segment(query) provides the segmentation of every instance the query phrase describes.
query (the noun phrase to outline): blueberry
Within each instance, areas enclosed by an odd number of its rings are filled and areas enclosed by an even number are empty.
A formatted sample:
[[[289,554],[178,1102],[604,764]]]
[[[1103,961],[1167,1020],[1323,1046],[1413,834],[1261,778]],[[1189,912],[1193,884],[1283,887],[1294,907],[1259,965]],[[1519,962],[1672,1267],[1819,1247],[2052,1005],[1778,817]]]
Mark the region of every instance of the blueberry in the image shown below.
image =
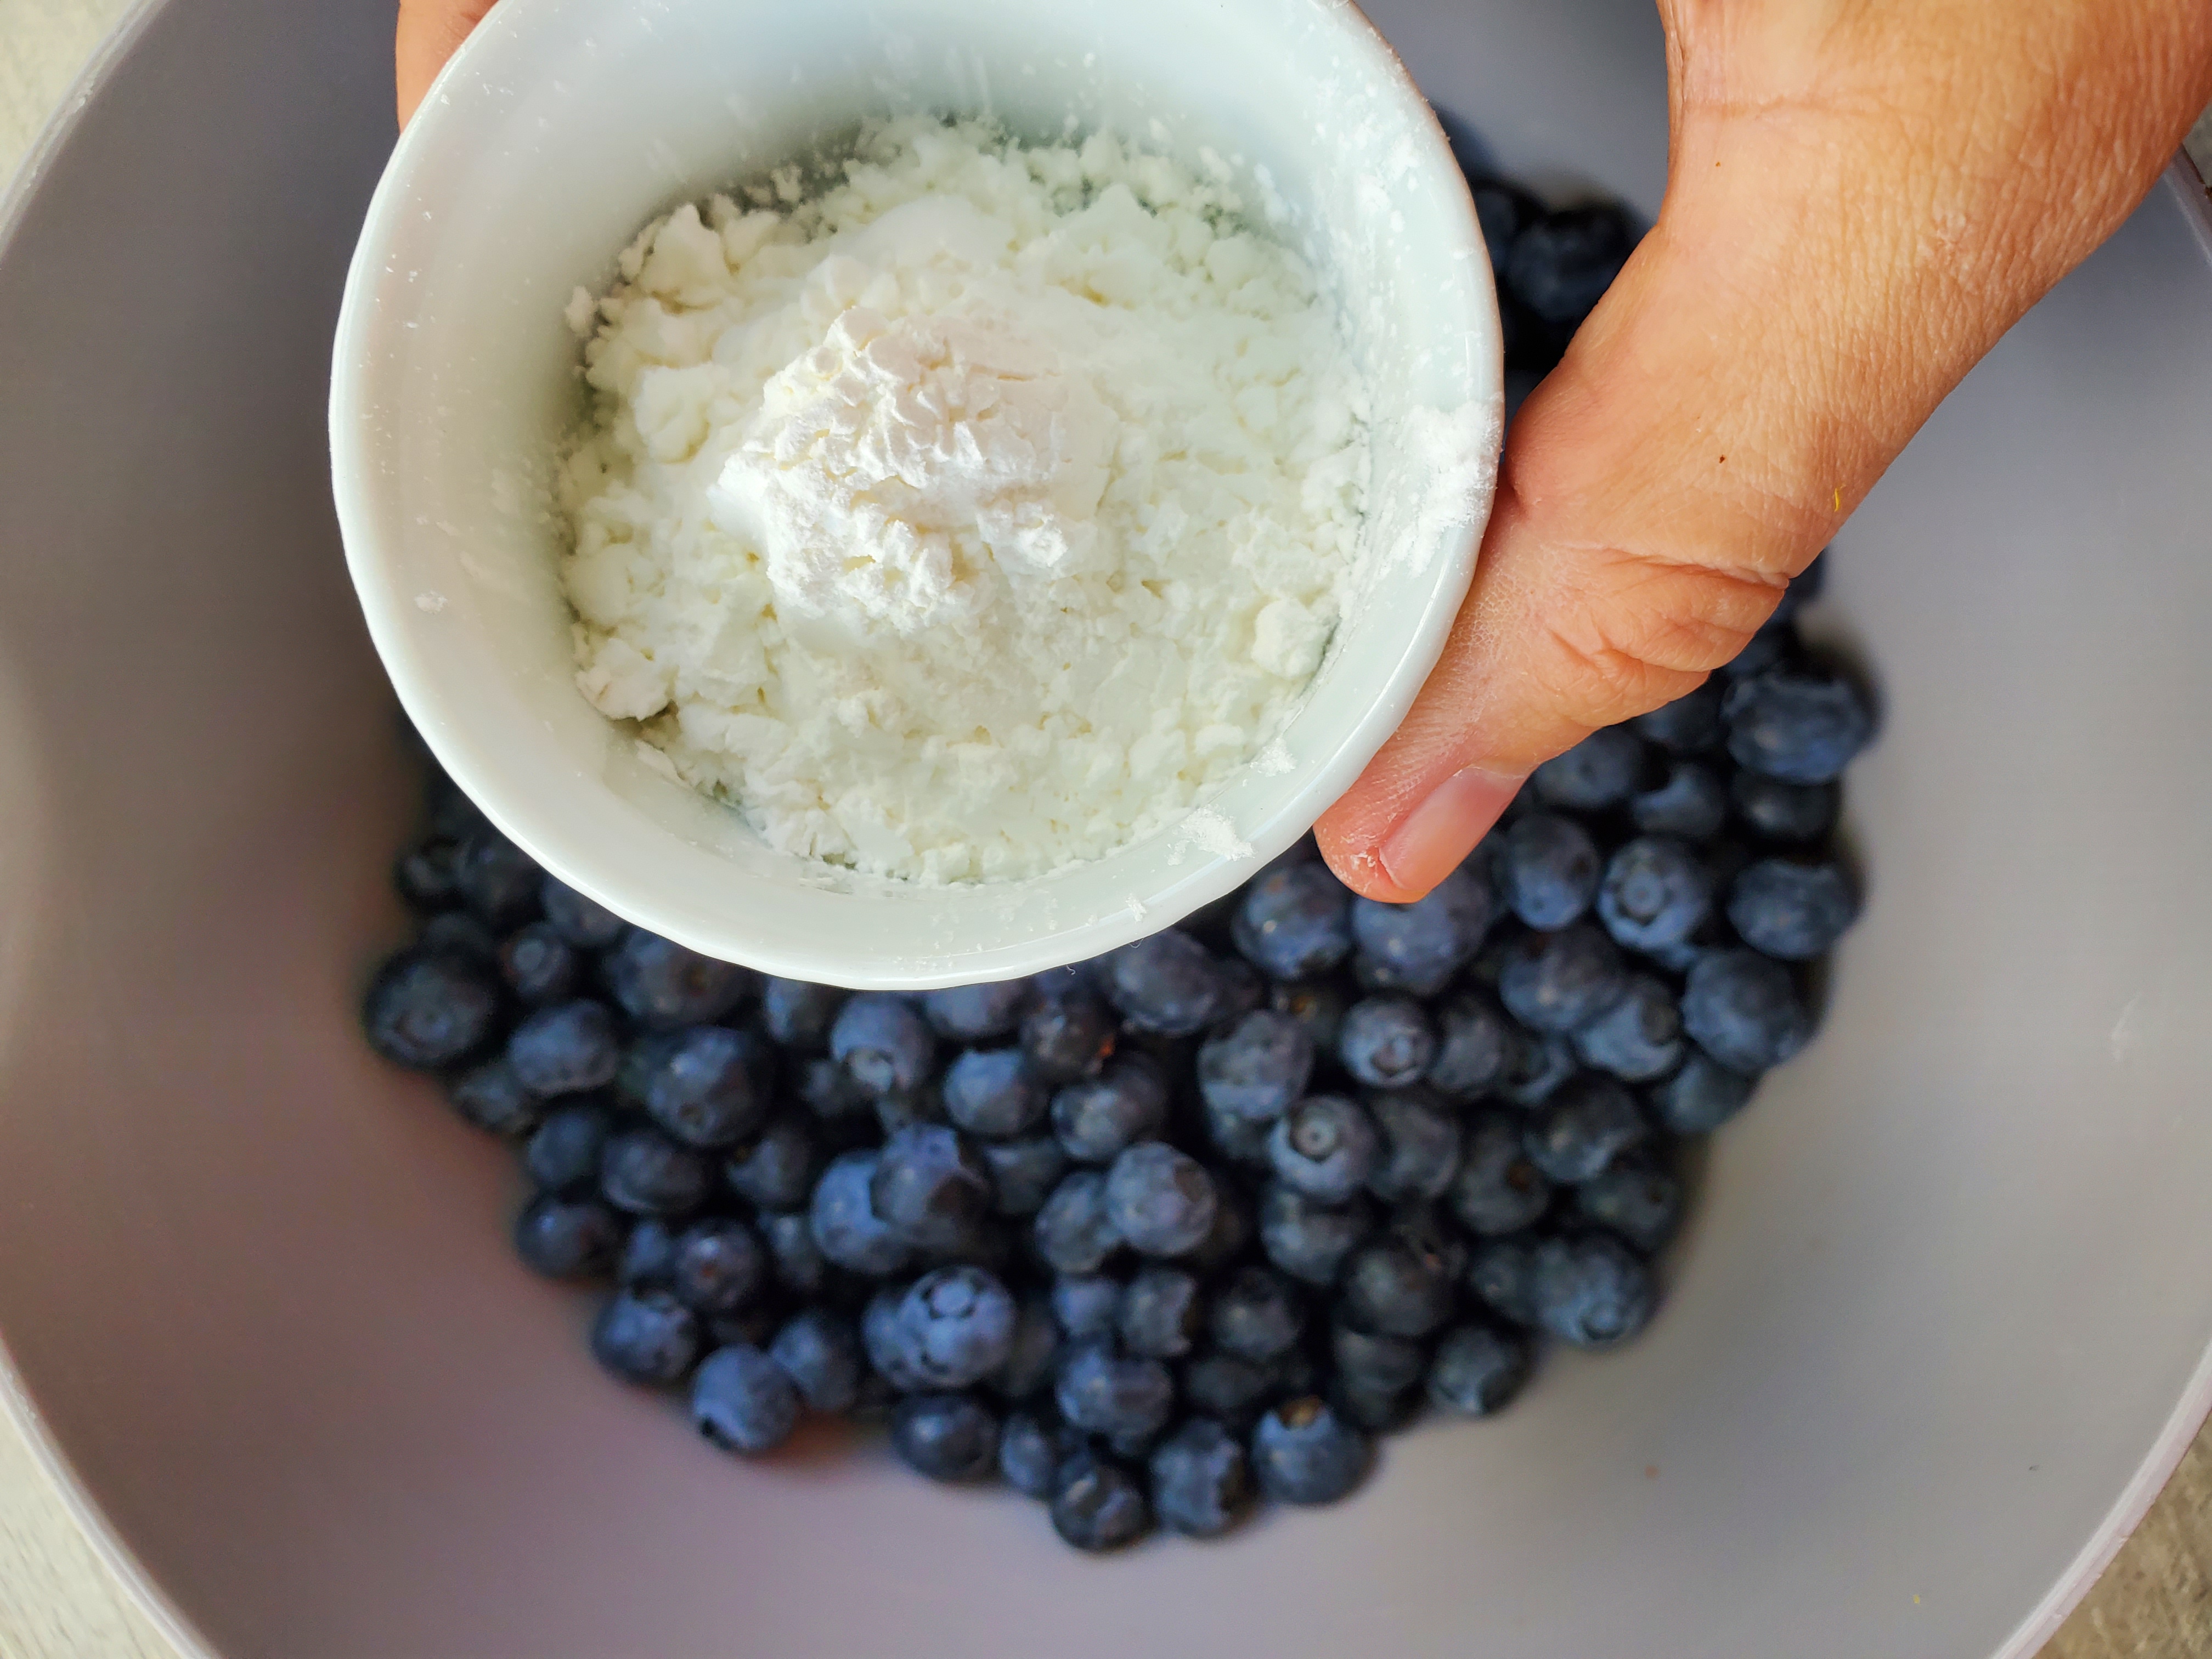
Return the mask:
[[[551,1194],[588,1186],[597,1180],[605,1143],[613,1128],[611,1115],[597,1104],[585,1102],[565,1104],[549,1113],[528,1140],[522,1157],[526,1170],[540,1188]]]
[[[519,1001],[531,1007],[559,1001],[572,995],[580,977],[581,966],[575,951],[547,922],[538,921],[524,927],[501,944],[497,957],[501,975]]]
[[[1837,778],[1872,736],[1873,716],[1863,696],[1848,679],[1818,669],[1781,667],[1741,680],[1729,688],[1723,704],[1729,753],[1747,769],[1795,784],[1819,784]]]
[[[1099,1000],[1079,989],[1062,988],[1038,998],[1025,1014],[1021,1025],[1021,1046],[1038,1077],[1048,1084],[1066,1083],[1097,1074],[1115,1047],[1115,1024],[1111,1012]]]
[[[852,1123],[875,1117],[875,1097],[851,1077],[840,1064],[823,1056],[800,1061],[792,1092],[813,1116],[826,1123]]]
[[[1858,898],[1848,877],[1835,863],[1808,863],[1771,857],[1751,865],[1736,877],[1728,902],[1727,916],[1746,944],[1766,955],[1790,961],[1808,960],[1826,953],[1856,919]]]
[[[1690,971],[1681,1004],[1684,1027],[1702,1049],[1724,1066],[1753,1075],[1783,1063],[1801,1050],[1811,1035],[1812,1018],[1799,999],[1789,969],[1749,950],[1715,951],[1701,959]]]
[[[1501,1080],[1498,1091],[1508,1103],[1523,1109],[1542,1103],[1581,1067],[1569,1037],[1557,1034],[1540,1036],[1515,1028],[1520,1039],[1506,1076]]]
[[[1344,1014],[1353,998],[1340,983],[1325,981],[1274,986],[1268,1002],[1273,1010],[1289,1016],[1304,1028],[1316,1054],[1332,1053]]]
[[[763,1212],[756,1222],[771,1257],[776,1285],[794,1296],[805,1297],[820,1293],[830,1282],[830,1266],[812,1233],[808,1214],[802,1211],[788,1212]]]
[[[404,852],[395,862],[392,877],[394,889],[404,902],[421,914],[434,913],[462,902],[459,884],[460,850],[459,843],[449,837],[433,835],[420,839]]]
[[[1687,942],[1705,921],[1712,908],[1714,885],[1708,866],[1684,843],[1663,837],[1644,836],[1625,844],[1608,861],[1597,899],[1597,912],[1607,931],[1624,947],[1647,951]]]
[[[1570,818],[1540,811],[1518,817],[1506,830],[1493,867],[1501,897],[1511,912],[1533,928],[1556,929],[1575,922],[1587,911],[1598,890],[1601,866],[1597,848],[1586,830]]]
[[[1205,1239],[1179,1259],[1181,1266],[1202,1275],[1212,1273],[1243,1255],[1255,1237],[1255,1221],[1249,1201],[1235,1187],[1217,1181],[1213,1222]]]
[[[628,925],[616,914],[580,894],[549,874],[540,883],[539,902],[545,921],[563,940],[578,950],[597,951],[611,947],[623,934]]]
[[[1723,738],[1721,713],[1723,687],[1718,681],[1710,679],[1696,690],[1656,710],[1635,719],[1631,724],[1639,736],[1672,753],[1681,755],[1704,754],[1719,747]]]
[[[1278,1358],[1296,1346],[1304,1328],[1304,1311],[1296,1290],[1281,1273],[1264,1267],[1249,1266],[1236,1273],[1215,1291],[1210,1314],[1210,1328],[1214,1344],[1221,1351],[1261,1364]]]
[[[457,888],[470,911],[487,926],[501,932],[513,929],[535,917],[544,874],[528,855],[488,825],[465,839],[460,846],[455,878]]]
[[[955,1059],[944,1075],[941,1088],[946,1114],[956,1125],[973,1134],[997,1139],[1019,1135],[1042,1118],[1048,1104],[1047,1094],[1021,1048],[969,1049]]]
[[[1194,1409],[1227,1423],[1246,1427],[1255,1419],[1274,1381],[1270,1370],[1234,1355],[1209,1354],[1188,1363],[1182,1369],[1182,1394]]]
[[[1493,904],[1488,887],[1463,869],[1455,870],[1420,900],[1410,904],[1389,904],[1362,897],[1352,902],[1352,927],[1370,988],[1400,988],[1424,996],[1435,994],[1476,953],[1493,918]]]
[[[367,1040],[378,1054],[393,1063],[415,1070],[436,1071],[461,1061],[477,1050],[492,1033],[499,1010],[499,993],[488,975],[477,965],[454,954],[403,952],[386,963],[372,983],[363,1006]]]
[[[1427,1398],[1438,1408],[1468,1417],[1486,1416],[1500,1410],[1521,1392],[1532,1370],[1532,1355],[1527,1340],[1516,1334],[1479,1323],[1456,1327],[1441,1339],[1427,1378]]]
[[[1613,204],[1588,204],[1550,211],[1516,236],[1504,271],[1505,287],[1529,310],[1549,323],[1577,325],[1604,295],[1633,250],[1636,240],[1623,210]]]
[[[995,1214],[1015,1218],[1033,1217],[1042,1206],[1066,1172],[1068,1159],[1056,1138],[1040,1137],[1027,1139],[985,1143],[977,1150],[991,1181]]]
[[[1304,1505],[1333,1503],[1349,1494],[1364,1478],[1372,1462],[1372,1443],[1365,1432],[1341,1420],[1322,1400],[1310,1395],[1286,1402],[1267,1413],[1254,1432],[1250,1455],[1259,1484],[1266,1493],[1279,1500]]]
[[[1014,1300],[995,1277],[975,1267],[939,1268],[918,1279],[902,1297],[897,1313],[900,1340],[911,1372],[928,1389],[962,1389],[980,1382],[1005,1364],[1012,1353],[1018,1315]]]
[[[1338,1206],[1326,1204],[1289,1185],[1271,1182],[1261,1195],[1258,1225],[1262,1249],[1270,1262],[1293,1277],[1316,1285],[1333,1283],[1345,1259],[1373,1226],[1373,1212],[1362,1195]]]
[[[517,1079],[527,1091],[542,1098],[588,1091],[612,1082],[623,1059],[613,1016],[605,1005],[586,999],[537,1010],[525,1018],[511,1035],[505,1054]]]
[[[828,1309],[815,1307],[804,1310],[784,1323],[768,1348],[768,1355],[788,1377],[803,1403],[812,1411],[834,1413],[846,1411],[856,1399],[864,1367],[864,1358],[857,1331],[851,1319]]]
[[[1102,1273],[1061,1274],[1052,1285],[1050,1303],[1058,1328],[1072,1341],[1113,1336],[1118,1327],[1124,1290],[1121,1281]]]
[[[1753,834],[1773,842],[1801,843],[1821,840],[1832,831],[1839,814],[1841,793],[1838,783],[1799,784],[1785,782],[1748,771],[1739,771],[1731,783],[1731,797],[1737,817]]]
[[[1615,945],[1599,929],[1583,923],[1551,933],[1532,933],[1519,940],[1509,950],[1498,990],[1507,1011],[1523,1024],[1535,1031],[1565,1033],[1583,1025],[1609,1008],[1622,994],[1627,979]]]
[[[1340,1096],[1316,1095],[1298,1102],[1277,1121],[1269,1135],[1270,1164],[1278,1179],[1295,1190],[1324,1203],[1343,1203],[1364,1187],[1372,1174],[1380,1148],[1378,1133],[1366,1111],[1355,1102]]]
[[[1719,669],[1716,677],[1725,683],[1737,682],[1778,670],[1786,670],[1800,665],[1803,657],[1802,643],[1790,616],[1778,610],[1757,631],[1736,657]]]
[[[742,1223],[730,1218],[696,1222],[678,1237],[669,1284],[679,1300],[702,1316],[734,1312],[750,1299],[767,1275],[767,1256],[754,1233]]]
[[[1135,1542],[1152,1529],[1152,1517],[1140,1481],[1124,1467],[1086,1450],[1068,1458],[1055,1476],[1050,1513],[1054,1530],[1072,1547],[1091,1553],[1109,1551]]]
[[[1437,1047],[1425,1075],[1425,1081],[1444,1097],[1457,1102],[1471,1101],[1504,1079],[1515,1056],[1515,1032],[1505,1014],[1485,996],[1468,994],[1453,998],[1437,1009]]]
[[[1018,1030],[1032,994],[1032,983],[1025,978],[933,990],[922,994],[920,1005],[925,1018],[939,1036],[957,1043],[982,1043],[1010,1036]]]
[[[1482,1241],[1472,1250],[1465,1280],[1467,1286],[1490,1310],[1516,1325],[1531,1326],[1536,1322],[1534,1294],[1534,1240],[1528,1234]]]
[[[1173,1379],[1163,1362],[1143,1356],[1117,1356],[1109,1340],[1094,1339],[1064,1349],[1054,1398],[1063,1419],[1079,1430],[1097,1435],[1135,1437],[1158,1432],[1167,1422],[1174,1403]]]
[[[1057,1273],[1074,1274],[1094,1273],[1123,1243],[1108,1209],[1106,1176],[1096,1170],[1081,1170],[1064,1177],[1036,1215],[1033,1233],[1039,1255]]]
[[[1617,1235],[1646,1255],[1662,1249],[1680,1228],[1684,1198],[1680,1182],[1662,1170],[1623,1165],[1611,1169],[1578,1187],[1575,1196],[1577,1208],[1583,1218]]]
[[[760,1210],[787,1211],[803,1207],[812,1190],[817,1170],[816,1148],[805,1126],[795,1118],[786,1117],[771,1123],[748,1148],[730,1157],[724,1164],[725,1177],[732,1189]]]
[[[452,1079],[447,1086],[448,1097],[457,1115],[477,1128],[512,1139],[528,1135],[538,1127],[544,1103],[525,1089],[504,1056],[473,1067]]]
[[[1171,1267],[1150,1266],[1137,1273],[1120,1298],[1116,1327],[1127,1352],[1159,1359],[1179,1358],[1189,1352],[1205,1319],[1199,1280],[1190,1273]]]
[[[1427,1374],[1430,1358],[1423,1345],[1408,1338],[1368,1332],[1340,1322],[1331,1330],[1331,1353],[1339,1376],[1350,1388],[1370,1393],[1398,1395],[1413,1387]]]
[[[770,977],[763,980],[762,990],[762,1020],[769,1039],[785,1048],[816,1052],[826,1048],[831,1027],[848,994],[836,988],[786,978]]]
[[[829,1261],[872,1278],[896,1273],[907,1261],[908,1247],[902,1237],[877,1213],[872,1195],[878,1167],[878,1154],[872,1150],[845,1154],[832,1161],[815,1186],[808,1216],[815,1242]]]
[[[1346,1423],[1372,1434],[1392,1432],[1408,1425],[1419,1412],[1421,1396],[1411,1390],[1394,1392],[1358,1388],[1340,1378],[1335,1380],[1327,1395],[1332,1408]]]
[[[1665,835],[1699,842],[1718,834],[1726,822],[1729,803],[1729,790],[1710,768],[1695,762],[1677,762],[1669,767],[1664,784],[1635,794],[1630,804],[1630,816],[1637,829],[1644,835]]]
[[[451,956],[495,976],[499,941],[489,928],[471,914],[450,910],[433,916],[426,921],[416,941],[416,953],[423,956]]]
[[[905,1325],[901,1315],[906,1287],[894,1285],[881,1287],[865,1305],[859,1324],[864,1351],[872,1371],[902,1393],[919,1390],[927,1385],[915,1364]]]
[[[1201,1164],[1164,1141],[1146,1141],[1127,1149],[1115,1158],[1107,1177],[1105,1194],[1109,1220],[1121,1238],[1141,1255],[1173,1258],[1197,1249],[1211,1233],[1218,1202],[1213,1182]]]
[[[771,1451],[788,1439],[798,1424],[801,1397],[789,1376],[769,1355],[748,1345],[719,1347],[702,1363],[693,1380],[690,1407],[694,1425],[703,1437],[723,1450],[752,1455]]]
[[[647,1115],[671,1134],[690,1145],[709,1150],[728,1147],[759,1130],[767,1118],[772,1097],[765,1085],[767,1057],[760,1040],[750,1032],[710,1025],[648,1037],[634,1046],[623,1077],[624,1091],[639,1099]]]
[[[708,957],[640,928],[630,928],[602,960],[601,975],[611,994],[631,1018],[647,1030],[667,1030],[715,1022],[733,1010],[755,988],[757,977],[750,969]]]
[[[928,1078],[935,1064],[936,1039],[923,1018],[905,997],[886,993],[860,993],[849,998],[837,1014],[830,1035],[830,1053],[860,1084],[878,1094],[916,1088]]]
[[[1728,1069],[1701,1051],[1692,1048],[1679,1072],[1650,1091],[1648,1097],[1655,1115],[1672,1133],[1686,1136],[1711,1133],[1735,1115],[1748,1103],[1756,1087],[1756,1079]]]
[[[1625,726],[1595,730],[1576,746],[1537,768],[1528,781],[1537,801],[1553,808],[1584,811],[1600,811],[1623,805],[1641,782],[1646,753],[1637,733]]]
[[[1163,1527],[1189,1536],[1212,1538],[1230,1530],[1249,1508],[1252,1497],[1252,1480],[1245,1447],[1220,1422],[1194,1417],[1152,1451],[1150,1466],[1153,1504]]]
[[[1437,1035],[1424,1007],[1409,996],[1385,994],[1364,998],[1347,1010],[1338,1036],[1337,1058],[1356,1080],[1370,1087],[1386,1090],[1401,1088],[1420,1080],[1437,1053]]]
[[[1369,1188],[1386,1202],[1394,1204],[1408,1200],[1440,1198],[1449,1187],[1460,1164],[1461,1127],[1456,1116],[1424,1090],[1415,1089],[1374,1096],[1365,1103],[1380,1136],[1380,1152],[1369,1179]]]
[[[1621,995],[1608,1009],[1575,1031],[1571,1040],[1583,1063],[1631,1082],[1648,1081],[1674,1070],[1684,1053],[1679,1008],[1673,993],[1659,981],[1644,974],[1629,976]]]
[[[1618,1155],[1648,1140],[1651,1129],[1629,1092],[1613,1079],[1587,1073],[1567,1085],[1532,1114],[1523,1133],[1523,1145],[1530,1161],[1551,1181],[1565,1185],[1589,1180],[1606,1170]]]
[[[1506,1235],[1534,1224],[1551,1205],[1551,1183],[1526,1153],[1519,1122],[1502,1113],[1490,1112],[1475,1118],[1467,1130],[1462,1164],[1448,1195],[1453,1212],[1470,1231],[1482,1237]]]
[[[672,1279],[678,1231],[661,1218],[648,1217],[637,1218],[623,1246],[617,1269],[618,1280],[625,1288],[648,1285],[667,1289]]]
[[[992,1200],[988,1171],[980,1157],[955,1131],[939,1125],[916,1122],[890,1134],[879,1152],[870,1191],[872,1211],[889,1228],[915,1249],[939,1253],[958,1245],[967,1231],[988,1211]]]
[[[1245,887],[1231,924],[1231,937],[1237,951],[1263,973],[1278,981],[1301,981],[1334,968],[1349,955],[1353,946],[1350,915],[1351,894],[1323,863],[1304,862],[1270,868]]]
[[[1536,222],[1543,215],[1542,204],[1520,187],[1492,178],[1470,179],[1470,189],[1477,210],[1478,219],[1493,267],[1502,272],[1509,260],[1513,242],[1522,229]]]
[[[665,1290],[644,1288],[617,1291],[602,1307],[591,1334],[592,1352],[604,1368],[623,1381],[641,1385],[671,1386],[683,1380],[696,1361],[701,1343],[698,1317]]]
[[[617,1134],[608,1140],[602,1153],[600,1184],[605,1196],[618,1208],[634,1214],[672,1217],[687,1215],[704,1204],[711,1188],[712,1172],[705,1158],[651,1128],[635,1128]]]
[[[1103,989],[1132,1030],[1172,1036],[1194,1035],[1213,1023],[1224,1012],[1228,988],[1220,965],[1201,943],[1187,933],[1171,928],[1109,953],[1103,960]]]
[[[1434,1218],[1415,1210],[1402,1216],[1384,1233],[1358,1247],[1345,1266],[1340,1302],[1348,1322],[1381,1334],[1419,1339],[1434,1330],[1450,1316],[1456,1281],[1464,1267],[1464,1250]]]
[[[1578,1237],[1548,1239],[1536,1248],[1531,1269],[1530,1292],[1537,1322],[1552,1334],[1577,1346],[1593,1348],[1608,1347],[1634,1336],[1648,1323],[1656,1306],[1656,1294],[1648,1270],[1622,1243],[1600,1232]]]
[[[1027,1412],[1010,1414],[1000,1428],[998,1448],[998,1469],[1008,1485],[1026,1497],[1046,1501],[1051,1498],[1059,1467],[1079,1447],[1065,1431],[1048,1425]]]
[[[1273,1124],[1267,1120],[1254,1120],[1202,1101],[1201,1111],[1208,1141],[1221,1156],[1231,1162],[1263,1169],[1270,1167],[1268,1146]]]
[[[611,1268],[623,1237],[623,1223],[614,1212],[596,1198],[565,1196],[550,1193],[537,1197],[519,1214],[514,1231],[515,1249],[526,1266],[538,1273],[553,1279],[581,1279],[599,1276]]]
[[[1253,1011],[1210,1037],[1199,1049],[1196,1074],[1200,1095],[1209,1108],[1255,1121],[1273,1121],[1304,1094],[1313,1066],[1314,1047],[1306,1028],[1294,1016],[1272,1009]]]
[[[1056,1373],[1061,1339],[1049,1300],[1031,1293],[1018,1304],[1008,1358],[988,1381],[992,1389],[1006,1400],[1028,1401],[1050,1385]]]

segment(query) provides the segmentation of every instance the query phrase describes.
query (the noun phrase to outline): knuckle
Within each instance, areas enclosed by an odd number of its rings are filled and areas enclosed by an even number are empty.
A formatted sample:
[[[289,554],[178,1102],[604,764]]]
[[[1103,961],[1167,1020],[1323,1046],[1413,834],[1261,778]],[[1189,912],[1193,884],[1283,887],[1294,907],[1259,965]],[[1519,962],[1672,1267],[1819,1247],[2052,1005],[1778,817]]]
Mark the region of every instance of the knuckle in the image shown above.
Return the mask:
[[[1758,574],[1678,561],[1626,550],[1609,550],[1586,562],[1586,577],[1562,595],[1547,618],[1546,647],[1536,671],[1554,703],[1578,721],[1593,726],[1613,724],[1656,708],[1691,690],[1711,671],[1735,658],[1771,611],[1782,590]]]

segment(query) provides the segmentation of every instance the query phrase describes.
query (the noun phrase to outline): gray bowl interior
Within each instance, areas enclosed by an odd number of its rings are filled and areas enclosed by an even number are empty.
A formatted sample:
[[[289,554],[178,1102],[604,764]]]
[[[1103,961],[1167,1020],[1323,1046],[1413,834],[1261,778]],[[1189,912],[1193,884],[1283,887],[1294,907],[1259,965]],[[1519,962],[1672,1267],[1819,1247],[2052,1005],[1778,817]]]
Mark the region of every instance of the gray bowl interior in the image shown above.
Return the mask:
[[[174,0],[150,17],[41,172],[0,255],[0,1331],[53,1440],[152,1577],[222,1654],[307,1659],[904,1653],[1613,1656],[1617,1659],[1978,1659],[2028,1643],[2203,1411],[2212,1319],[2212,775],[2202,739],[2212,707],[2212,557],[2190,485],[2212,416],[2212,282],[2183,211],[2161,193],[2006,343],[1934,422],[1844,534],[1820,625],[1879,675],[1887,729],[1850,786],[1872,903],[1835,972],[1825,1035],[1717,1145],[1671,1304],[1646,1341],[1617,1357],[1556,1364],[1504,1419],[1395,1442],[1373,1487],[1340,1511],[1279,1518],[1222,1547],[1156,1547],[1109,1565],[1071,1559],[1018,1499],[931,1490],[830,1433],[771,1464],[738,1468],[695,1443],[661,1404],[607,1384],[581,1352],[582,1304],[526,1278],[507,1255],[510,1162],[362,1050],[352,1022],[362,975],[401,927],[383,882],[412,793],[331,526],[320,423],[325,346],[353,232],[389,140],[389,9],[364,0]],[[1437,100],[1480,128],[1509,171],[1621,191],[1650,210],[1663,179],[1664,90],[1656,22],[1641,0],[1388,0],[1371,8]]]

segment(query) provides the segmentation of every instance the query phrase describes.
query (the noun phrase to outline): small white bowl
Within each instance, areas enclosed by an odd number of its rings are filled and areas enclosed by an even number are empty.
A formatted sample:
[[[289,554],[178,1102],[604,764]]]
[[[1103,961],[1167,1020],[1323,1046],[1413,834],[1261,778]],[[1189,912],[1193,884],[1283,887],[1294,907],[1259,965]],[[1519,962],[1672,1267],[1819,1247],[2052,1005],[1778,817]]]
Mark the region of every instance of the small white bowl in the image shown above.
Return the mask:
[[[636,922],[705,952],[788,975],[863,988],[915,988],[1012,976],[1085,958],[1155,930],[1230,890],[1303,833],[1394,730],[1435,661],[1469,580],[1494,478],[1503,374],[1492,275],[1464,182],[1433,115],[1393,52],[1353,7],[1323,0],[1120,0],[1111,6],[1012,0],[504,0],[449,66],[392,155],[356,247],[336,340],[330,419],[335,491],[348,558],[376,646],[408,711],[444,765],[500,827],[562,879]],[[1233,167],[1336,289],[1376,401],[1364,586],[1279,748],[1242,769],[1191,820],[1094,861],[1019,883],[928,886],[868,878],[768,849],[736,813],[668,779],[578,692],[548,488],[556,447],[580,416],[579,343],[562,315],[574,289],[605,290],[619,251],[650,217],[800,155],[864,118],[921,111],[994,115],[1025,137],[1109,129],[1197,164]]]

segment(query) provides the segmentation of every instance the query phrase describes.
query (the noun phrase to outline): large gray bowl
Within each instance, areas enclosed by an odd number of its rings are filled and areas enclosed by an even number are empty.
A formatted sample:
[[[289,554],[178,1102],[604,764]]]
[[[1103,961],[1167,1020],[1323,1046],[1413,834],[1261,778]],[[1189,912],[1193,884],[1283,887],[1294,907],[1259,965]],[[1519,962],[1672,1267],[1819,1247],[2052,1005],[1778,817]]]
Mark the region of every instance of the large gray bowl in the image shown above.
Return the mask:
[[[319,419],[328,332],[351,237],[389,138],[389,7],[374,0],[175,0],[136,16],[8,210],[0,255],[0,1332],[46,1431],[165,1599],[217,1652],[281,1659],[612,1659],[612,1656],[1458,1655],[1489,1659],[1979,1659],[2029,1652],[2141,1510],[2205,1410],[2212,1329],[2212,538],[2187,490],[2212,425],[2212,277],[2179,196],[2160,195],[2016,332],[1941,414],[1843,537],[1824,623],[1864,651],[1886,689],[1887,730],[1850,786],[1873,902],[1839,961],[1825,1036],[1719,1143],[1673,1299],[1648,1340],[1618,1357],[1559,1364],[1502,1420],[1396,1442],[1372,1488],[1341,1510],[1279,1519],[1220,1547],[1159,1547],[1109,1564],[1072,1559],[1018,1499],[929,1491],[864,1448],[738,1468],[595,1373],[580,1346],[580,1308],[509,1261],[507,1160],[362,1051],[352,1023],[362,972],[400,927],[383,878],[411,793],[331,529]],[[1511,170],[1604,183],[1651,208],[1662,179],[1662,59],[1644,0],[1389,0],[1374,9],[1437,100],[1482,128]]]

